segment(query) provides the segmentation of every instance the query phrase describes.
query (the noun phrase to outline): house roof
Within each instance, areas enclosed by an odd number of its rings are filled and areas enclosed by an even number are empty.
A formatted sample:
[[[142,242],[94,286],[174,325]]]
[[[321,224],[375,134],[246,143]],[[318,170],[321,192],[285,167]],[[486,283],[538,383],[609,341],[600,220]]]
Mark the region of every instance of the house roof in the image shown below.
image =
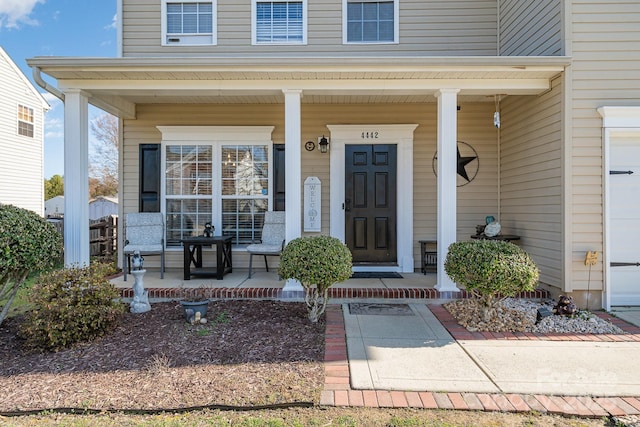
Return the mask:
[[[5,50],[0,46],[0,55],[10,66],[14,71],[17,76],[23,81],[28,90],[32,92],[34,96],[41,100],[42,108],[46,111],[50,110],[51,106],[49,104],[42,95],[33,85],[27,78],[24,74],[11,58]]]
[[[116,204],[118,204],[118,198],[117,196],[113,197],[109,196],[97,196],[89,201],[89,203],[91,203],[101,201],[105,201],[110,202]]]
[[[283,103],[283,89],[302,90],[305,103],[342,102],[379,102],[379,96],[385,96],[385,102],[435,102],[434,93],[441,88],[460,88],[459,96],[475,97],[475,101],[493,102],[493,95],[534,95],[549,90],[552,79],[561,74],[570,62],[568,57],[302,57],[249,57],[218,56],[193,58],[106,58],[36,57],[26,61],[38,73],[43,72],[56,79],[61,90],[80,89],[87,93],[91,103],[112,113],[135,118],[135,103]]]

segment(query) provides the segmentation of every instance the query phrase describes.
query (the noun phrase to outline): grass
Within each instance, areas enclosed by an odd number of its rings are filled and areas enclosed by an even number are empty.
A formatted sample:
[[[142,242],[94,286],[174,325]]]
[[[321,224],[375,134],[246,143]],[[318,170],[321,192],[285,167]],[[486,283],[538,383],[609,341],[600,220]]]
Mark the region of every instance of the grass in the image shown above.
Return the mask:
[[[415,426],[438,427],[487,427],[538,426],[579,427],[608,426],[613,425],[606,419],[576,419],[557,416],[528,413],[521,414],[507,413],[493,413],[469,411],[356,408],[293,408],[255,411],[211,411],[207,410],[178,413],[163,413],[151,415],[126,415],[122,413],[90,415],[72,415],[49,412],[37,415],[11,418],[0,418],[0,424],[17,427],[26,426],[56,425],[73,427],[142,426],[174,427],[191,426],[289,427],[324,426],[354,427],[359,426],[411,427]]]
[[[27,279],[21,286],[8,312],[7,318],[17,316],[23,314],[27,312],[31,309],[31,306],[27,300],[28,293],[37,277],[37,274],[31,274]],[[4,301],[0,301],[0,308],[2,308],[6,302],[6,300],[2,300]]]

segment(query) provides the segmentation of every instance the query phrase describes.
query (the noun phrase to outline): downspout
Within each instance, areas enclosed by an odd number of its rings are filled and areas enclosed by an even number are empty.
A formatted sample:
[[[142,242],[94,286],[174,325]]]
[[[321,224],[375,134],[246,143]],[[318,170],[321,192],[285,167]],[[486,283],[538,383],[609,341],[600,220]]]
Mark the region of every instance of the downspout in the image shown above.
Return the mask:
[[[32,69],[32,73],[34,81],[41,87],[58,98],[64,103],[65,97],[64,93],[57,88],[51,85],[45,81],[42,77],[40,68],[35,65]]]

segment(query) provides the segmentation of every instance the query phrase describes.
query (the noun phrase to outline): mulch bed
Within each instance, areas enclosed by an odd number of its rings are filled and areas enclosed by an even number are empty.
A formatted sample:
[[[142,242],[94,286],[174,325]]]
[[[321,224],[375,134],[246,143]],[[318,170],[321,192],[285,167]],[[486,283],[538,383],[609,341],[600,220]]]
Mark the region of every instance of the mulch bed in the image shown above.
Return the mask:
[[[55,353],[41,353],[30,351],[16,334],[21,317],[7,319],[0,329],[0,412],[19,411],[65,407],[100,409],[165,409],[212,405],[255,406],[299,402],[317,403],[323,386],[324,322],[314,325],[308,320],[305,305],[298,303],[247,301],[210,301],[207,315],[209,322],[203,325],[191,325],[185,321],[182,308],[177,302],[154,303],[150,312],[139,314],[126,313],[116,330],[103,338]]]

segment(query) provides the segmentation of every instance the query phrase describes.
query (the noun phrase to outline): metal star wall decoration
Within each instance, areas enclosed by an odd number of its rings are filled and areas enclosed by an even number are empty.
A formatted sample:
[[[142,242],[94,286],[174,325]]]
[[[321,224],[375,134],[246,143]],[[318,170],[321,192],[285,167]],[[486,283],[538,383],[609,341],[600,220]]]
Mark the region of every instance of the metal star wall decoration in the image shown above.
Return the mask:
[[[461,156],[459,146],[457,148],[457,174],[464,178],[467,182],[471,181],[465,168],[465,166],[472,162],[473,160],[477,159],[477,156]]]
[[[473,181],[477,175],[479,170],[479,159],[477,151],[472,146],[465,142],[461,141],[457,141],[457,174],[460,178],[457,185],[459,187],[463,186]],[[437,177],[437,152],[433,156],[432,165],[434,173]]]

